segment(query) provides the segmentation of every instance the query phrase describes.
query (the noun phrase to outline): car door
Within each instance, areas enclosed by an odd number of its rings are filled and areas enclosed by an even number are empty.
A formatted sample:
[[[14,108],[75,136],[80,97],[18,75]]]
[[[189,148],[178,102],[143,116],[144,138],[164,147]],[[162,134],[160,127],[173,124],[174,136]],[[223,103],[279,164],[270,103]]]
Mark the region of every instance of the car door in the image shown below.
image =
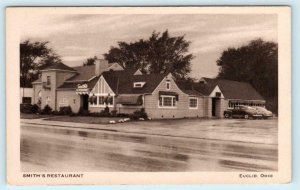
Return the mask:
[[[233,109],[232,112],[232,117],[239,117],[239,115],[240,109],[236,108],[237,109]]]

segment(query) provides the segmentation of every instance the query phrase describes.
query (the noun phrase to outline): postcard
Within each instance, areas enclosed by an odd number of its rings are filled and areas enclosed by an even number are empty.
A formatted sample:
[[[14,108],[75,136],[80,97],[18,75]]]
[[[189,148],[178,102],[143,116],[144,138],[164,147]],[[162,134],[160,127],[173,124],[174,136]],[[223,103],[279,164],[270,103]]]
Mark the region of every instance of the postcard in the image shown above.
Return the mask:
[[[12,185],[61,185],[164,184],[275,184],[291,182],[291,8],[286,6],[246,6],[222,7],[6,7],[6,90],[7,124],[7,182]]]

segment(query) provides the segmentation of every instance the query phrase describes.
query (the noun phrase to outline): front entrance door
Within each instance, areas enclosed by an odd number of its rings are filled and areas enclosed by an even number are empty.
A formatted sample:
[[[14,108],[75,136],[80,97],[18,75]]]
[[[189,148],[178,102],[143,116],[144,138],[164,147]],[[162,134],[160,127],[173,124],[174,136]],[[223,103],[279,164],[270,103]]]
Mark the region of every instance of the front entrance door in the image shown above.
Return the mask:
[[[216,115],[216,104],[217,98],[212,98],[212,116],[215,117]]]
[[[89,102],[89,96],[87,95],[82,95],[82,109],[84,110],[88,110]]]

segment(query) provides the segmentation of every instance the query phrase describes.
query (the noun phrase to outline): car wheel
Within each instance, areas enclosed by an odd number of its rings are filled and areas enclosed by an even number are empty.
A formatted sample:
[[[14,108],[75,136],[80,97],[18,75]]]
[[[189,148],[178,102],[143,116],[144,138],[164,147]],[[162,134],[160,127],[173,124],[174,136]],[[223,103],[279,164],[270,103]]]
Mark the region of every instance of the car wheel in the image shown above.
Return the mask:
[[[230,117],[228,113],[224,114],[225,119],[226,118],[229,118]]]
[[[244,119],[249,119],[249,115],[247,113],[245,116],[244,114]]]

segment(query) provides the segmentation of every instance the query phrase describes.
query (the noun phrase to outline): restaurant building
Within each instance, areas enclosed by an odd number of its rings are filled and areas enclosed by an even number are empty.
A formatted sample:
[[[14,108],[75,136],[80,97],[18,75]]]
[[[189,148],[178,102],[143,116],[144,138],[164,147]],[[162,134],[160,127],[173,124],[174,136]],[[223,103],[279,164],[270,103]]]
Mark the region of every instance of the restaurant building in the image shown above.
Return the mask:
[[[205,78],[202,78],[199,83],[195,84],[195,88],[189,89],[180,86],[175,82],[171,73],[167,74],[142,74],[139,70],[125,69],[117,63],[110,64],[105,60],[97,60],[95,65],[75,67],[69,67],[61,63],[54,64],[41,71],[41,76],[37,81],[33,82],[33,102],[39,105],[43,108],[47,105],[53,109],[58,111],[61,107],[70,106],[75,113],[80,110],[87,110],[90,112],[99,112],[108,107],[110,111],[114,110],[118,113],[124,113],[129,114],[143,107],[150,118],[173,118],[196,117],[223,117],[223,111],[228,108],[232,108],[236,105],[249,103],[251,105],[264,106],[265,101],[250,84],[231,81],[223,81]],[[236,92],[243,91],[242,95],[233,95],[234,90]],[[239,87],[241,90],[236,91]]]

